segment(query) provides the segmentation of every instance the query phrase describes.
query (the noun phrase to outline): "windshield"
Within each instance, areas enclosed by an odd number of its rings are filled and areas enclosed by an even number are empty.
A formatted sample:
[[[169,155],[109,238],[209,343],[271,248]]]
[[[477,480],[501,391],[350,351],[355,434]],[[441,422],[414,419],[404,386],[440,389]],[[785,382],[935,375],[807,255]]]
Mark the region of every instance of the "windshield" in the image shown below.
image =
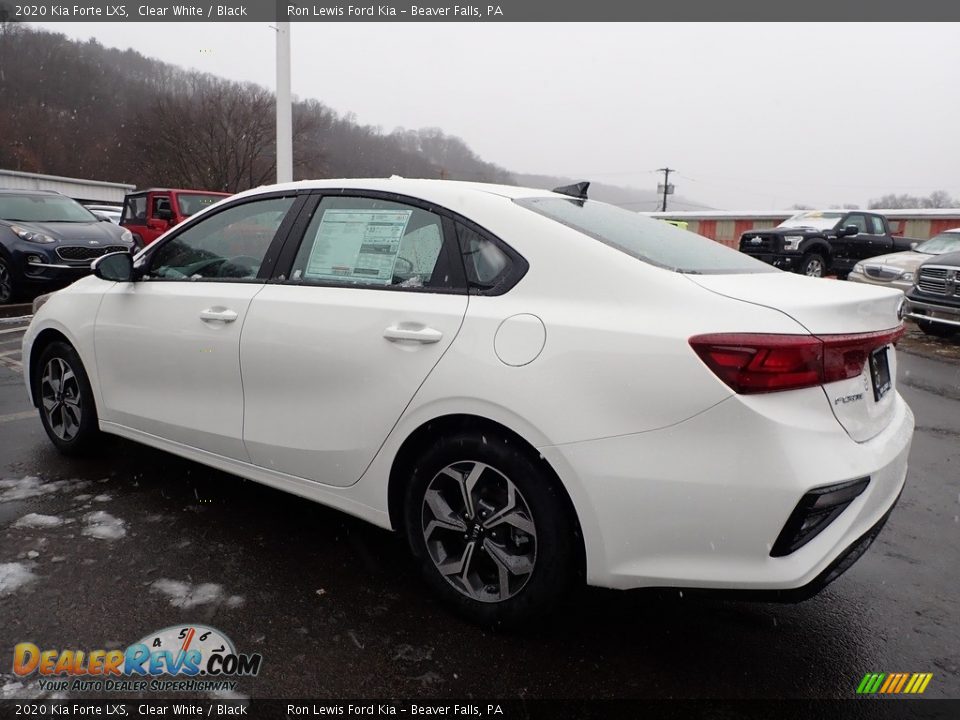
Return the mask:
[[[950,252],[960,251],[960,232],[946,232],[938,235],[918,245],[915,249],[916,252],[934,255],[938,255]]]
[[[77,223],[98,222],[97,218],[77,202],[65,196],[53,195],[18,195],[0,195],[0,219],[8,221],[35,222],[72,222]]]
[[[825,230],[834,228],[838,221],[847,213],[821,212],[804,212],[793,216],[782,222],[778,227],[785,228],[798,228],[807,227],[819,230]]]
[[[181,193],[177,195],[181,215],[186,216],[190,216],[223,199],[224,195],[197,193]]]
[[[647,263],[679,272],[701,274],[777,272],[774,268],[712,240],[656,219],[649,218],[627,210],[600,202],[555,198],[526,198],[513,201],[519,205],[587,235]]]

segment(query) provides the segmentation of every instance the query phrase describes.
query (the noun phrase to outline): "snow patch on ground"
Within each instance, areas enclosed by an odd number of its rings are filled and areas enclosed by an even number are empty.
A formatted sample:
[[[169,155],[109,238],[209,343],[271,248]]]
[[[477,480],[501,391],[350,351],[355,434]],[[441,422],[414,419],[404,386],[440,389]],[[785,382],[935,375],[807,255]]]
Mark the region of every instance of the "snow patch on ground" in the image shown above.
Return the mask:
[[[36,578],[27,565],[20,563],[2,563],[0,566],[0,595],[8,594],[13,592]]]
[[[77,490],[87,486],[89,482],[76,479],[70,480],[44,481],[35,476],[26,476],[22,478],[8,478],[0,479],[0,502],[6,502],[31,498],[58,492],[71,491]]]
[[[13,527],[20,528],[50,528],[59,526],[64,524],[64,520],[57,516],[46,515],[35,513],[30,513],[18,519],[13,525]]]
[[[203,583],[195,585],[180,581],[162,578],[150,583],[151,590],[168,596],[171,606],[188,609],[204,604],[223,604],[230,608],[240,607],[244,602],[244,597],[236,595],[226,596],[221,585],[214,583]]]
[[[96,502],[108,502],[112,500],[112,496],[105,494],[101,494],[94,497],[93,500]]]
[[[126,529],[124,521],[111,515],[104,511],[96,511],[85,514],[83,518],[86,525],[82,531],[82,534],[99,539],[110,540],[120,539],[126,535]]]

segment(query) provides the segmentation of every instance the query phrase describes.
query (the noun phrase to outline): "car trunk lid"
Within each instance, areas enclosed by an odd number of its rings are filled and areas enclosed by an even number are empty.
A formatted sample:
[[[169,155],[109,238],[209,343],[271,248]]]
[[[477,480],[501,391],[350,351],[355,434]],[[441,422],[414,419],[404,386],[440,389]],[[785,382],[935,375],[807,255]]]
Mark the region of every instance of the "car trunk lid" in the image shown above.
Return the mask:
[[[893,347],[898,336],[887,332],[899,328],[902,296],[899,291],[838,281],[811,278],[785,273],[763,273],[747,275],[689,275],[689,279],[710,292],[783,312],[825,342],[825,361],[852,361],[860,367],[859,375],[825,383],[822,387],[831,411],[854,441],[864,442],[880,433],[894,416],[896,400],[896,355]]]

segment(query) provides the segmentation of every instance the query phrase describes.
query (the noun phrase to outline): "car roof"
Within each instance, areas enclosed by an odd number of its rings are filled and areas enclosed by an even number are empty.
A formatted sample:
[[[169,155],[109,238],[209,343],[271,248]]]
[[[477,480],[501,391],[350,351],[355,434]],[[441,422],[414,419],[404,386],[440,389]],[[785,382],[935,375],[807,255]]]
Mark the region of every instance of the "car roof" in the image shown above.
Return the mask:
[[[222,195],[225,197],[232,195],[229,193],[219,191],[176,188],[153,187],[139,190],[138,190],[127,193],[128,196],[133,195],[141,195],[153,192],[189,193],[196,194],[209,194]]]
[[[482,194],[498,196],[508,199],[516,199],[532,197],[553,197],[570,199],[568,195],[562,195],[546,190],[517,186],[478,182],[429,179],[416,179],[394,176],[389,178],[362,178],[307,180],[258,187],[238,194],[234,197],[252,196],[267,192],[291,190],[340,189],[377,191],[407,195],[441,203],[454,201],[465,194]]]

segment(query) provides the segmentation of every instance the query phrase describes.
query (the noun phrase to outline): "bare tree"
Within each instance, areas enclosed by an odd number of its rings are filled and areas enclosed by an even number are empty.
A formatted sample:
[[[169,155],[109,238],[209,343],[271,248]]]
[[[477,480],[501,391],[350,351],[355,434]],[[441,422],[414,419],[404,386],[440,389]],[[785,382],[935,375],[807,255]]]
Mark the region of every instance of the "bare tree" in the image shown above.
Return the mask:
[[[960,203],[946,192],[942,190],[938,190],[925,197],[915,196],[907,194],[888,194],[871,200],[868,207],[872,209],[882,208],[891,209],[938,208],[948,208],[957,207]]]

